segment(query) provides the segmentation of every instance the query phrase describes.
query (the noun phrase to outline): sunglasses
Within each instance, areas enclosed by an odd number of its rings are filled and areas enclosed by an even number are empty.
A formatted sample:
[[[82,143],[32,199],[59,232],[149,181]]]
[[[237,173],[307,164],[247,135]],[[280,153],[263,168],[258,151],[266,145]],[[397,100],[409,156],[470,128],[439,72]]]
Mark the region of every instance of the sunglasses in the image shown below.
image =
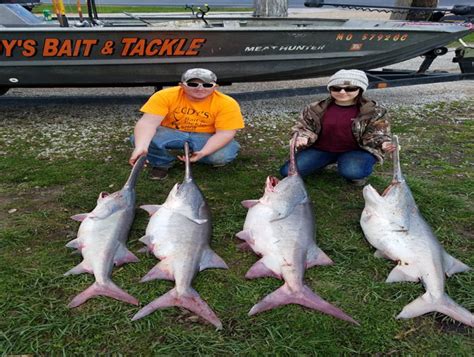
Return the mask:
[[[360,89],[359,87],[346,87],[334,86],[330,86],[329,89],[330,91],[335,92],[341,92],[343,89],[346,92],[354,92]]]
[[[193,88],[198,88],[200,86],[207,89],[213,88],[216,84],[214,83],[206,83],[188,82],[183,83],[188,87]]]

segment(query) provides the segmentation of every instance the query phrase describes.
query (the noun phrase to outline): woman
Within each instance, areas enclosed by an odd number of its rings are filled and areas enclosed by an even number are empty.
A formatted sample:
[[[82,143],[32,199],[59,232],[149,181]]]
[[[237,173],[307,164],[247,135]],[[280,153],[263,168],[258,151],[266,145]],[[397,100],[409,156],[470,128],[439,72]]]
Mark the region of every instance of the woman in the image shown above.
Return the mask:
[[[386,152],[394,152],[395,146],[391,143],[390,128],[388,121],[384,118],[386,110],[378,105],[373,101],[364,97],[363,93],[368,88],[368,79],[365,73],[359,70],[339,70],[329,80],[327,87],[331,96],[319,102],[312,103],[305,107],[298,122],[292,129],[293,133],[298,132],[296,144],[297,149],[303,149],[296,154],[297,165],[300,173],[303,177],[311,174],[333,163],[337,163],[338,173],[356,186],[365,184],[377,161],[382,162]],[[282,176],[288,176],[288,162],[279,169]]]

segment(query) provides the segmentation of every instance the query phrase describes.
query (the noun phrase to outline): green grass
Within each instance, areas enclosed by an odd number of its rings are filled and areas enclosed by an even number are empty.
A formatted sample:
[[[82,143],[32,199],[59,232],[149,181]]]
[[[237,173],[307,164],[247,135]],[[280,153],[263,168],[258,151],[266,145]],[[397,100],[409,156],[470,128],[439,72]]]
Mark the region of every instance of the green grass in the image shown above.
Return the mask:
[[[473,349],[473,331],[437,313],[403,321],[394,318],[406,304],[424,292],[421,284],[405,283],[385,284],[384,279],[394,266],[392,262],[376,259],[359,226],[359,219],[364,204],[360,187],[350,186],[331,169],[305,181],[315,206],[318,245],[336,262],[334,266],[310,268],[305,275],[305,281],[313,290],[357,319],[362,326],[357,327],[323,314],[292,305],[248,317],[247,313],[255,303],[282,284],[279,280],[268,278],[246,281],[244,274],[258,258],[249,252],[238,251],[234,236],[242,227],[246,213],[239,201],[260,197],[266,176],[275,173],[287,156],[288,129],[299,114],[291,112],[281,118],[247,115],[248,127],[238,134],[243,149],[235,163],[219,169],[194,164],[193,173],[212,210],[214,230],[211,246],[229,264],[230,270],[207,270],[198,274],[193,285],[221,319],[225,329],[217,331],[185,310],[168,307],[136,322],[129,321],[139,308],[104,297],[94,298],[75,310],[66,308],[70,300],[94,281],[88,274],[65,277],[61,275],[81,261],[63,245],[75,237],[79,224],[69,219],[71,215],[91,211],[100,191],[117,191],[123,184],[131,169],[126,163],[130,150],[125,140],[138,116],[136,106],[123,104],[117,116],[117,104],[82,104],[82,118],[95,114],[96,119],[84,126],[84,119],[78,120],[77,106],[48,105],[47,100],[43,105],[25,103],[21,108],[6,105],[1,108],[3,114],[0,165],[0,312],[0,352],[7,354],[105,354],[144,355],[157,354],[232,355],[310,355],[371,354],[422,355],[431,354],[469,356]],[[447,251],[470,266],[474,266],[472,158],[474,154],[473,100],[420,106],[391,108],[393,131],[400,136],[403,169],[420,209]],[[170,289],[174,284],[163,280],[141,284],[137,282],[157,261],[153,256],[140,256],[140,261],[114,270],[113,280],[145,304]],[[163,202],[174,183],[182,181],[183,169],[179,164],[164,182],[150,181],[147,172],[142,173],[137,186],[137,205]],[[468,272],[448,278],[446,289],[451,297],[468,309],[474,311],[474,274]],[[144,211],[138,210],[127,244],[134,253],[143,246],[138,240],[144,233],[148,220]],[[388,161],[371,176],[370,183],[382,191],[390,181],[391,165]]]
[[[474,33],[473,33],[471,34],[470,34],[464,37],[463,40],[470,43],[474,43]]]

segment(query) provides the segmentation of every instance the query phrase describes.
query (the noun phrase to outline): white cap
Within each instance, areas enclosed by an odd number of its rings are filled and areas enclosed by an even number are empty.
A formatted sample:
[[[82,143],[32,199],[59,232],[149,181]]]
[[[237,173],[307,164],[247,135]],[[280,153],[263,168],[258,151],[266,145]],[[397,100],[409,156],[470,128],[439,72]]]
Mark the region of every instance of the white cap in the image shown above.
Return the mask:
[[[181,82],[186,82],[192,79],[197,79],[201,80],[206,83],[216,82],[217,78],[216,74],[211,71],[207,69],[201,68],[193,68],[187,70],[182,74],[181,78]]]
[[[369,83],[367,75],[363,71],[354,69],[352,70],[345,70],[343,69],[338,71],[332,76],[331,76],[327,85],[328,91],[330,86],[355,86],[360,88],[365,92]]]

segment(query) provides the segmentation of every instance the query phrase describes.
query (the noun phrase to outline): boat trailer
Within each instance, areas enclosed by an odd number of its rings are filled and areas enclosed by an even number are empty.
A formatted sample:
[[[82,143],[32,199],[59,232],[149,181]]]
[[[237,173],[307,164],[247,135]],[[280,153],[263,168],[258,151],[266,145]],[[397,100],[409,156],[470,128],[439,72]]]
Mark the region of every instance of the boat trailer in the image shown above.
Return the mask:
[[[456,49],[452,62],[459,64],[460,72],[455,73],[444,71],[429,71],[429,67],[438,56],[445,55],[449,50],[443,47],[433,50],[424,55],[425,59],[417,70],[405,70],[391,69],[373,70],[365,71],[369,80],[369,85],[368,89],[381,89],[395,87],[457,81],[474,79],[474,46],[469,46],[461,40],[458,40],[463,46]],[[243,101],[270,99],[282,97],[302,96],[307,95],[319,94],[327,92],[327,86],[312,87],[306,87],[287,89],[280,89],[250,92],[244,93],[233,93],[232,96],[238,100]]]

